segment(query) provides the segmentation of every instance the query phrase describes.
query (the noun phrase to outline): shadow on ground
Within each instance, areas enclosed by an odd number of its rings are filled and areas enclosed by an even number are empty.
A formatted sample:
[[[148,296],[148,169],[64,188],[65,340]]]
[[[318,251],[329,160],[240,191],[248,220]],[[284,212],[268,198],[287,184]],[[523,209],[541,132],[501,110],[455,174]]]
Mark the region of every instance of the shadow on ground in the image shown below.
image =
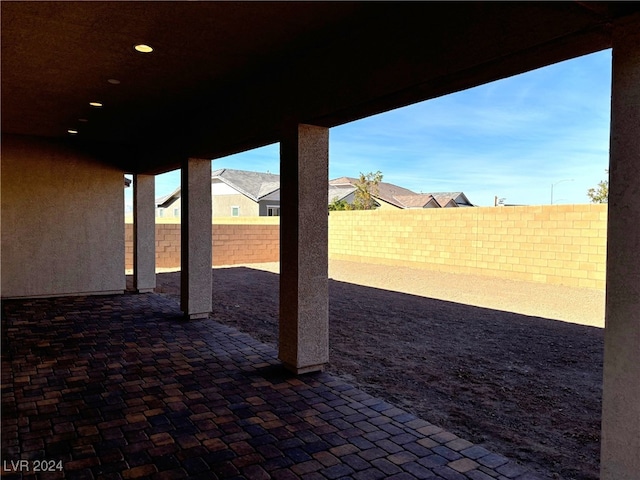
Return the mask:
[[[603,337],[603,329],[438,300],[330,280],[330,319],[331,371],[371,393],[383,397],[420,416],[473,442],[532,465],[543,473],[569,479],[598,479]],[[243,267],[213,269],[213,315],[216,320],[236,327],[269,344],[277,345],[279,275]],[[179,298],[179,272],[158,274],[156,291]]]

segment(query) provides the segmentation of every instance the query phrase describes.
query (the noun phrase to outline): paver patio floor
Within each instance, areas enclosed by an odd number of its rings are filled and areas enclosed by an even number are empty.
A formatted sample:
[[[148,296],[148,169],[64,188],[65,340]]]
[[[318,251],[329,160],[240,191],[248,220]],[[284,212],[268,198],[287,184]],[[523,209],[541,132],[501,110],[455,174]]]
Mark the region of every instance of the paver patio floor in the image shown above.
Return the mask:
[[[281,368],[275,350],[215,320],[183,321],[176,301],[159,294],[129,295],[78,297],[5,301],[3,305],[2,410],[2,467],[5,478],[128,479],[133,478],[272,479],[445,479],[450,480],[531,479],[540,478],[514,462],[464,440],[325,373],[295,377]],[[53,472],[32,473],[35,466],[53,468]]]

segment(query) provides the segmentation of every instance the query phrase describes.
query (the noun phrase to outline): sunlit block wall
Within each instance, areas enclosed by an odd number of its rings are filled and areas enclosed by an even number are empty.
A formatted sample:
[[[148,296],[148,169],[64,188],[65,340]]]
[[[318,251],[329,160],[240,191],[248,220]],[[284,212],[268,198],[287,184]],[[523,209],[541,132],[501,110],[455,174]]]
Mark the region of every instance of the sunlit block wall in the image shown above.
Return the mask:
[[[443,272],[476,274],[553,284],[603,289],[605,284],[606,237],[607,205],[558,205],[557,206],[462,208],[331,212],[329,219],[329,257],[335,259],[422,268]],[[279,261],[279,217],[243,217],[239,218],[216,218],[213,227],[213,266]],[[180,224],[156,224],[156,267],[161,268],[178,268],[180,264]],[[132,267],[132,227],[126,224],[126,269]]]
[[[330,212],[329,245],[330,258],[335,259],[422,268],[444,272],[477,274],[544,283],[603,289],[605,284],[606,237],[607,206],[586,204],[525,207],[499,207],[432,209],[390,211]]]

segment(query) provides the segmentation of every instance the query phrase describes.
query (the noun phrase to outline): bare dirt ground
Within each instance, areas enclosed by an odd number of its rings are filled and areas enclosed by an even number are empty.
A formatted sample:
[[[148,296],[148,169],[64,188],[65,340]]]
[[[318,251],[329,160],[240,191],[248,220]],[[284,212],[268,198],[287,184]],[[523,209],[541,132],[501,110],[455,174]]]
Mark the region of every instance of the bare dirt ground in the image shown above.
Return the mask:
[[[372,394],[382,397],[468,440],[519,461],[554,479],[598,479],[604,310],[604,291],[535,284],[475,276],[446,274],[415,269],[333,261],[330,265],[330,319],[331,371]],[[276,345],[278,324],[278,263],[213,269],[213,318],[250,334],[264,342]],[[179,296],[179,272],[158,274],[158,292]]]

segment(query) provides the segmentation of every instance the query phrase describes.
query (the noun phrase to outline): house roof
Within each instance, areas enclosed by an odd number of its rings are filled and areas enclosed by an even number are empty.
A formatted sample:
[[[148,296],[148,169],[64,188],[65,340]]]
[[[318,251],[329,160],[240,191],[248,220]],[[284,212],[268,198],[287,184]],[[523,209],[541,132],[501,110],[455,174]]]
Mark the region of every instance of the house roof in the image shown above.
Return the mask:
[[[412,195],[399,195],[394,198],[401,203],[404,208],[423,208],[431,203],[435,207],[441,207],[442,205],[435,199],[433,195],[429,194],[416,194]]]
[[[441,207],[473,206],[462,192],[445,192],[418,194],[408,189],[386,182],[380,182],[378,186],[378,193],[375,198],[393,205],[399,208],[424,208],[428,206]],[[224,168],[212,171],[212,182],[217,180],[227,185],[256,202],[280,189],[280,176],[275,174]],[[328,202],[344,199],[355,191],[358,179],[351,177],[340,177],[329,181],[328,192]],[[180,186],[171,193],[156,199],[156,206],[165,208],[180,197]]]
[[[438,203],[444,207],[446,205],[450,202],[456,203],[456,206],[474,206],[468,199],[463,192],[438,192],[430,194],[438,201]]]
[[[181,192],[181,188],[178,187],[171,193],[161,197],[156,198],[155,202],[157,207],[163,208],[167,207],[180,197]]]
[[[336,200],[342,200],[356,190],[355,187],[349,184],[341,185],[335,185],[329,184],[328,195],[329,202],[332,202]]]
[[[264,182],[260,187],[260,189],[258,193],[258,198],[262,198],[278,190],[279,190],[280,186],[279,181],[267,181],[269,182]]]
[[[268,195],[274,192],[280,188],[280,176],[276,174],[230,169],[226,168],[216,170],[212,172],[212,180],[219,180],[224,183],[257,202],[263,197]]]
[[[416,193],[410,190],[390,183],[380,182],[378,186],[378,193],[372,196],[378,199],[384,201],[400,208],[403,208],[403,204],[395,198],[398,196],[406,196],[417,195]],[[344,186],[349,185],[354,186],[358,181],[358,179],[351,177],[341,177],[329,181],[329,184],[335,186]]]
[[[423,208],[431,202],[433,206],[439,207],[443,207],[473,206],[464,193],[460,192],[416,193],[408,189],[386,182],[380,182],[378,186],[378,194],[373,196],[378,199],[393,205],[399,208]],[[331,201],[335,198],[342,199],[351,193],[355,190],[355,186],[359,180],[353,177],[340,177],[329,181],[329,200]]]
[[[262,198],[271,194],[280,189],[279,175],[275,174],[231,169],[224,168],[212,171],[212,182],[217,180],[228,185],[242,194],[257,202]],[[181,196],[181,188],[179,187],[171,193],[155,200],[158,207],[164,208],[172,203]]]

